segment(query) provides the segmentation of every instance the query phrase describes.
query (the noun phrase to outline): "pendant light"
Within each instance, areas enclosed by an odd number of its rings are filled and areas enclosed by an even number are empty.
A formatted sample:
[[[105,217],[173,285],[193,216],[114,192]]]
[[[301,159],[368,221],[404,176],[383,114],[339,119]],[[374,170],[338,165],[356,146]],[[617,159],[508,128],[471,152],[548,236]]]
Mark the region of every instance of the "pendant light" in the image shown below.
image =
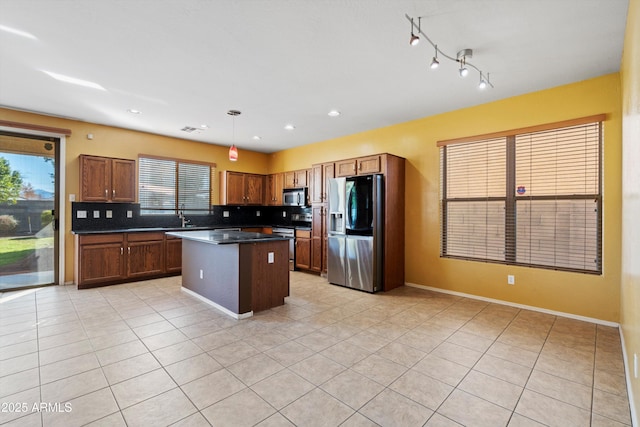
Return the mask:
[[[236,146],[235,145],[235,117],[241,114],[241,112],[237,110],[230,110],[226,113],[233,117],[232,140],[232,145],[229,149],[229,160],[234,162],[238,160],[238,150]]]

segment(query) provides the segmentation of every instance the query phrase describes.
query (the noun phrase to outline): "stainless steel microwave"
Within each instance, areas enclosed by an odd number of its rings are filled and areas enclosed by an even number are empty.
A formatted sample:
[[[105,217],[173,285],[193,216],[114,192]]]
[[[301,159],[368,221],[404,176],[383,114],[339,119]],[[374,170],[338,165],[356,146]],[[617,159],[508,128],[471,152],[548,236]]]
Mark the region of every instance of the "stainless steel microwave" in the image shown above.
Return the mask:
[[[290,206],[307,206],[307,190],[306,186],[301,188],[288,188],[283,190],[283,205]]]

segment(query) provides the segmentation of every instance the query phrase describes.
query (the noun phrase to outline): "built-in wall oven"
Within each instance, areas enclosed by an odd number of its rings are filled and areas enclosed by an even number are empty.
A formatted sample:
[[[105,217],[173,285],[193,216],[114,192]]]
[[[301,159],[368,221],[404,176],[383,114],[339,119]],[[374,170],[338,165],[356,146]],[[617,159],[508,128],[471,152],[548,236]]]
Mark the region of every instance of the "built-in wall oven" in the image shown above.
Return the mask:
[[[292,271],[294,270],[295,248],[295,241],[294,243],[295,235],[295,231],[293,228],[289,228],[273,227],[271,234],[289,238],[289,270]]]

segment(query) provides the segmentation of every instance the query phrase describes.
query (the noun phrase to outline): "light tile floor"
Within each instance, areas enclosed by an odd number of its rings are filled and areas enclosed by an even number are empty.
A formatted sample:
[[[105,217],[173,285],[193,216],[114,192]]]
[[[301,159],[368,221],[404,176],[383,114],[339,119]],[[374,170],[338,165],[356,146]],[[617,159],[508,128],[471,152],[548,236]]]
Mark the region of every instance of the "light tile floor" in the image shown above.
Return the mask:
[[[180,276],[80,291],[70,286],[2,293],[0,299],[0,424],[20,426],[201,426],[423,426],[630,426],[630,416],[618,329],[520,309],[406,287],[373,295],[330,285],[318,277],[293,271],[291,278],[291,294],[285,305],[237,322],[180,290]]]

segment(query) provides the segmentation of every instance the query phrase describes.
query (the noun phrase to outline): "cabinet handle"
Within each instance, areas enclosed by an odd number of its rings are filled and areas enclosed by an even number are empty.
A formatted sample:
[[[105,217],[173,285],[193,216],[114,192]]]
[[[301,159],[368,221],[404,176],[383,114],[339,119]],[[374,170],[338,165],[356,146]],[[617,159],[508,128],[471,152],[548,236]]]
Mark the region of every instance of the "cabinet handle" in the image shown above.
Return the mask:
[[[129,245],[128,249],[128,253],[130,256],[130,249],[131,249]]]
[[[120,255],[123,255],[123,249],[121,246],[120,251]]]
[[[108,197],[108,189],[105,189],[105,198]]]
[[[358,163],[358,170],[362,170],[362,164],[360,163]]]
[[[115,188],[114,190],[113,188],[112,193],[112,194],[115,199],[116,192]]]

